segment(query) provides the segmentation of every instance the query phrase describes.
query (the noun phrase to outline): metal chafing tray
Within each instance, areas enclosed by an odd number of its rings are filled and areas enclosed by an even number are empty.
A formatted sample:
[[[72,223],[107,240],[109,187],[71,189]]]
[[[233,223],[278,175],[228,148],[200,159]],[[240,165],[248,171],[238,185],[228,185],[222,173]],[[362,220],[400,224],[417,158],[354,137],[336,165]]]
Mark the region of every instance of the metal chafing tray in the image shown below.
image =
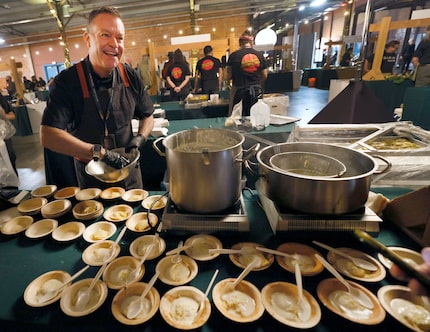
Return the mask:
[[[414,125],[410,122],[391,122],[380,124],[317,124],[300,126],[296,126],[294,130],[288,138],[288,142],[319,142],[335,144],[346,146],[368,153],[370,155],[379,155],[384,157],[389,160],[392,165],[389,170],[381,174],[375,174],[372,179],[372,186],[388,186],[407,187],[414,190],[430,184],[430,132]],[[385,147],[382,143],[390,141],[395,142],[399,139],[404,139],[411,144],[403,148],[393,147]]]

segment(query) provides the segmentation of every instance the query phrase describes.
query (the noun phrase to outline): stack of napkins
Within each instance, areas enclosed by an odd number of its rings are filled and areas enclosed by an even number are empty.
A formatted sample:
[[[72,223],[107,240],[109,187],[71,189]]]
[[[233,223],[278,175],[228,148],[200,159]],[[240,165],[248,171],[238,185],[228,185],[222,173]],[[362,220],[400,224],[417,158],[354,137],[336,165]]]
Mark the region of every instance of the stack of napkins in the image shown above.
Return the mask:
[[[163,118],[154,118],[154,127],[151,133],[151,135],[157,138],[161,136],[167,136],[168,130],[166,127],[169,126],[169,122],[167,119]],[[132,119],[132,129],[134,134],[136,134],[138,130],[139,126],[139,120],[135,119]]]

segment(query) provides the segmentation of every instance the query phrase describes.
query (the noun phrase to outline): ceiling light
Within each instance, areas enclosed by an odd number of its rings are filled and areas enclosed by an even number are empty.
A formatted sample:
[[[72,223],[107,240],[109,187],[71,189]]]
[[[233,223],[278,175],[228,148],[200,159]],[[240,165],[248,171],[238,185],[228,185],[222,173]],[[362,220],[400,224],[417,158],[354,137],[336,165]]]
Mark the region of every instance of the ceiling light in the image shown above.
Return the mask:
[[[310,5],[312,7],[320,6],[321,5],[327,1],[325,0],[315,0],[311,2]]]

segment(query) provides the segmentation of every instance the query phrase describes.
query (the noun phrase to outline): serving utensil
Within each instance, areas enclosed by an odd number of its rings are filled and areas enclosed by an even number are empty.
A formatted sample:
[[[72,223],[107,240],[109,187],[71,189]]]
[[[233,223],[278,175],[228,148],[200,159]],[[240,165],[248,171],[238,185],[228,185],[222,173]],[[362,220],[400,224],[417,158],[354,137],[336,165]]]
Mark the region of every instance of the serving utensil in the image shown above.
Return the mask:
[[[94,287],[101,276],[106,267],[107,267],[108,263],[104,263],[99,270],[96,275],[93,279],[90,285],[85,291],[79,290],[76,302],[75,307],[77,311],[83,311],[88,303],[90,298],[91,292]]]
[[[322,257],[320,255],[316,255],[316,257],[324,266],[324,267],[332,273],[347,289],[348,291],[357,301],[359,303],[363,306],[369,309],[373,309],[374,305],[370,298],[362,291],[348,283],[334,267],[327,261]]]
[[[296,283],[298,290],[298,303],[297,301],[298,309],[298,316],[301,321],[306,321],[310,318],[311,314],[311,307],[309,302],[305,299],[303,295],[302,278],[299,264],[295,262],[295,275]]]
[[[374,264],[364,259],[358,258],[359,257],[354,257],[339,250],[330,246],[317,241],[312,241],[313,243],[338,255],[348,259],[355,265],[358,267],[365,269],[369,271],[377,271],[378,267]]]
[[[133,319],[137,317],[142,311],[144,307],[144,301],[146,296],[153,286],[158,278],[158,277],[160,273],[161,272],[157,271],[147,284],[139,298],[134,300],[129,304],[126,315],[128,319]]]
[[[65,282],[59,285],[57,288],[45,293],[40,297],[38,298],[38,302],[39,304],[44,303],[50,300],[56,296],[61,289],[72,281],[74,280],[86,271],[86,270],[91,266],[87,265],[86,266],[77,272],[73,275]]]

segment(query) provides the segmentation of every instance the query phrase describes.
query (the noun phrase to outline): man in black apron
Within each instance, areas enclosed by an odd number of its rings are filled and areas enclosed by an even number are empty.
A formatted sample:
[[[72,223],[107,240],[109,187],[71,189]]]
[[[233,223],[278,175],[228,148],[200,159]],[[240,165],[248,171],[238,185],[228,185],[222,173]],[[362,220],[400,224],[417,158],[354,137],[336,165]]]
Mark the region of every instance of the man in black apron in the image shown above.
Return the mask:
[[[40,135],[42,145],[50,150],[73,157],[78,183],[81,188],[90,187],[103,188],[114,185],[101,182],[85,173],[85,165],[92,159],[99,159],[116,168],[120,168],[126,165],[121,155],[110,150],[124,146],[128,150],[140,147],[151,133],[154,124],[152,103],[144,88],[143,83],[133,68],[120,62],[124,46],[124,25],[118,12],[114,8],[103,7],[90,12],[87,29],[84,34],[84,39],[90,52],[87,58],[59,74],[55,79],[43,117]],[[131,168],[129,177],[117,184],[126,188],[143,188],[140,168]],[[131,121],[133,117],[139,119],[138,135],[133,136]]]
[[[233,86],[232,91],[236,92],[229,97],[233,99],[233,105],[235,105],[241,101],[242,101],[242,116],[249,116],[251,107],[263,93],[263,84],[267,77],[268,73],[266,62],[261,52],[257,51],[252,48],[253,42],[253,35],[248,31],[246,31],[240,36],[239,41],[240,49],[232,53],[228,59],[226,70],[226,80],[232,79]]]

